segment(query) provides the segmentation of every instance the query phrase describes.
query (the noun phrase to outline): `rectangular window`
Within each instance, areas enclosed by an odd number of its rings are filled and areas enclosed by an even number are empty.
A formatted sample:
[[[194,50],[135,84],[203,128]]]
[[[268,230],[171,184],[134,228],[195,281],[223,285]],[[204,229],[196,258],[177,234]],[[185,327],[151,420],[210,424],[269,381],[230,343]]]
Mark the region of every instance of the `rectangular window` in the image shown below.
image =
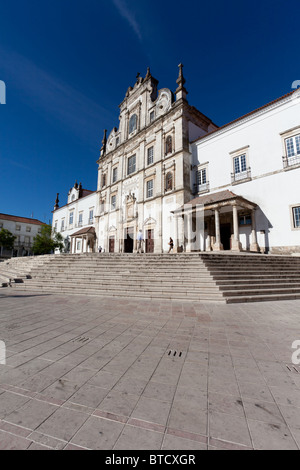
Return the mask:
[[[129,175],[135,172],[136,170],[136,155],[134,155],[128,158],[128,169],[127,174]]]
[[[112,181],[114,184],[117,180],[117,167],[115,167],[114,169],[113,167]]]
[[[153,179],[148,181],[147,182],[146,197],[149,198],[153,197]]]
[[[206,176],[206,168],[204,168],[197,171],[197,185],[200,186],[205,185],[207,181]]]
[[[120,142],[120,138],[118,137],[116,137],[116,146],[118,146]]]
[[[294,142],[294,138],[293,137],[291,138],[286,139],[286,145],[287,157],[289,158],[295,156]]]
[[[73,225],[73,220],[74,212],[70,212],[69,217],[69,225]]]
[[[77,242],[77,248],[76,246],[78,252],[81,248],[81,240],[80,240],[78,241]]]
[[[150,113],[150,123],[152,123],[154,121],[155,117],[155,113],[156,112],[152,111]]]
[[[54,230],[54,232],[57,232],[57,229],[58,223],[59,222],[55,221]]]
[[[286,139],[286,147],[287,157],[289,158],[294,157],[298,155],[300,155],[300,134],[297,135]]]
[[[62,219],[61,224],[61,231],[64,231],[64,227],[65,221],[66,220]]]
[[[24,239],[25,245],[29,245],[30,243],[30,237],[29,236],[25,236]]]
[[[147,165],[149,165],[153,163],[154,150],[153,146],[149,148],[148,147],[147,154]]]
[[[105,187],[106,185],[106,174],[103,174],[102,177],[102,187]]]
[[[20,225],[16,225],[16,231],[20,231],[21,230],[21,226]]]
[[[240,155],[242,156],[235,157],[234,160],[234,173],[236,174],[244,172],[247,170],[246,159],[246,155]]]
[[[0,229],[3,228],[3,224],[4,223],[0,222]]]
[[[247,215],[243,215],[239,216],[239,225],[251,225],[252,223],[252,219],[251,214],[245,214]]]
[[[26,226],[26,232],[31,232],[31,227],[30,226]]]
[[[112,195],[111,198],[111,206],[112,210],[115,210],[116,208],[116,195]]]
[[[209,191],[208,173],[207,168],[207,167],[198,168],[198,169],[196,173],[196,178],[195,191],[199,193]]]
[[[296,207],[293,207],[293,220],[294,228],[300,228],[300,206]]]
[[[80,213],[79,215],[78,222],[78,226],[82,226],[83,224],[83,213]]]
[[[93,223],[94,214],[94,210],[92,209],[90,209],[89,212],[89,223]]]

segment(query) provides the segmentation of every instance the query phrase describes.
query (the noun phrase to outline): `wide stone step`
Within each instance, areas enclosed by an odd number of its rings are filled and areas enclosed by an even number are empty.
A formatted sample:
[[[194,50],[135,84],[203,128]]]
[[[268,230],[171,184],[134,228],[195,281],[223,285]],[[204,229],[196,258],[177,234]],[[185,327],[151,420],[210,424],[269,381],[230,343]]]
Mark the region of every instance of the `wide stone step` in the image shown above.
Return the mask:
[[[196,292],[190,292],[185,290],[182,292],[173,292],[169,290],[164,291],[146,290],[142,291],[138,290],[118,290],[104,289],[100,290],[94,289],[69,289],[63,286],[31,286],[25,286],[19,287],[14,287],[20,290],[36,291],[39,292],[63,294],[82,295],[87,295],[113,297],[138,297],[151,299],[151,298],[175,300],[211,301],[226,303],[221,293],[211,293],[206,292],[202,293]]]
[[[162,284],[170,286],[180,285],[195,286],[195,287],[202,286],[216,286],[216,283],[209,278],[194,279],[172,278],[162,278],[162,279],[157,276],[152,278],[149,277],[145,279],[137,278],[133,278],[127,279],[123,277],[117,278],[107,278],[81,277],[79,276],[75,278],[68,276],[61,278],[53,276],[41,276],[34,278],[29,282],[35,282],[39,281],[44,282],[56,282],[57,284],[66,283],[78,283],[80,286],[82,283],[100,285],[107,284],[130,285],[145,285],[149,288],[154,285],[158,284]]]
[[[274,301],[293,300],[300,299],[300,294],[296,294],[294,293],[290,294],[288,293],[280,294],[276,294],[250,295],[243,295],[230,297],[226,297],[226,303],[236,303],[257,302]]]
[[[240,289],[229,290],[223,291],[226,298],[232,297],[234,296],[253,295],[274,294],[278,294],[291,293],[300,294],[300,287],[292,287],[280,288],[275,286],[271,287],[261,286],[261,288],[257,286],[255,287],[251,287]]]
[[[75,283],[71,281],[66,281],[62,284],[54,281],[46,280],[29,280],[25,283],[28,287],[33,286],[55,287],[62,288],[66,288],[76,290],[80,289],[81,290],[92,288],[114,290],[122,290],[122,286],[125,291],[132,290],[136,290],[138,289],[150,291],[166,291],[172,290],[172,284],[167,285],[163,283],[152,284],[150,287],[145,283],[117,283],[115,284],[107,282],[108,283],[95,283],[85,282]],[[206,284],[202,286],[196,285],[183,286],[177,285],[176,288],[176,292],[191,292],[199,291],[203,290],[211,292],[211,291],[219,293],[219,288],[213,284],[209,285]]]
[[[248,272],[238,272],[234,273],[218,272],[219,273],[211,272],[209,273],[214,280],[223,279],[233,280],[236,279],[245,279],[243,280],[252,279],[262,279],[267,278],[274,277],[274,279],[289,278],[299,279],[300,273],[298,272],[270,271],[266,271],[254,272],[249,270]]]
[[[239,280],[234,280],[228,281],[228,279],[222,281],[218,281],[217,280],[216,285],[220,286],[221,289],[230,288],[234,286],[242,286],[240,287],[248,286],[250,282],[252,286],[255,285],[272,285],[276,286],[278,285],[282,286],[285,285],[290,286],[291,284],[294,285],[299,285],[300,288],[300,278],[296,279],[291,279],[289,278],[281,280],[279,284],[278,282],[278,278],[274,279],[275,278],[271,278],[269,279],[264,279],[256,280],[258,279],[246,280],[243,279]],[[255,283],[259,281],[259,284],[255,284]]]

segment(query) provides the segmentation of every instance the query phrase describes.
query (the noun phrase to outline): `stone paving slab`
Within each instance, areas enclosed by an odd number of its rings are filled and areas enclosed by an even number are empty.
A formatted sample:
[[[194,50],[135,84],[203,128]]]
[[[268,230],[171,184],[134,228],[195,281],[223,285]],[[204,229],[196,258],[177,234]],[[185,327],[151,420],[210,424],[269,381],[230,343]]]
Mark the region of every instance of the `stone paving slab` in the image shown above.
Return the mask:
[[[99,449],[120,450],[163,450],[300,449],[300,366],[292,366],[292,343],[300,338],[300,300],[288,301],[223,305],[211,303],[123,299],[59,295],[17,291],[10,288],[0,290],[0,339],[6,346],[5,364],[0,364],[0,449],[61,450]]]

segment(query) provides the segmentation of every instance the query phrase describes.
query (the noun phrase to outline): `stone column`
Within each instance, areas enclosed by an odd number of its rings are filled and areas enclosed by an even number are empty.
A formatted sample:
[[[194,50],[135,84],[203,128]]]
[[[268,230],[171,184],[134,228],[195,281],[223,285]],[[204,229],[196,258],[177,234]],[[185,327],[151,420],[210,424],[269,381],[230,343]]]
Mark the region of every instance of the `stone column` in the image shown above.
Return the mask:
[[[209,218],[207,222],[207,236],[206,251],[211,251],[212,247],[211,246],[211,218]]]
[[[135,226],[133,234],[134,238],[133,243],[133,253],[137,253],[137,238],[138,228],[139,227]]]
[[[261,251],[259,249],[259,247],[257,241],[256,228],[256,224],[255,215],[256,211],[257,210],[253,209],[251,215],[251,219],[252,223],[251,224],[251,238],[250,251],[257,252]]]
[[[185,215],[187,223],[185,223],[185,225],[187,232],[186,234],[187,236],[186,252],[191,252],[191,247],[192,229],[192,212],[190,212]]]
[[[239,233],[238,216],[237,205],[235,204],[233,204],[233,227],[234,231],[232,243],[232,248],[231,246],[232,251],[240,251],[242,250],[242,246],[239,240]]]
[[[174,246],[173,251],[174,253],[178,253],[178,248],[179,244],[178,237],[178,218],[175,214],[174,216],[174,238],[173,236]]]
[[[213,246],[213,251],[221,251],[223,250],[223,246],[221,242],[220,227],[220,211],[219,209],[215,209],[215,228],[216,240],[214,245]]]

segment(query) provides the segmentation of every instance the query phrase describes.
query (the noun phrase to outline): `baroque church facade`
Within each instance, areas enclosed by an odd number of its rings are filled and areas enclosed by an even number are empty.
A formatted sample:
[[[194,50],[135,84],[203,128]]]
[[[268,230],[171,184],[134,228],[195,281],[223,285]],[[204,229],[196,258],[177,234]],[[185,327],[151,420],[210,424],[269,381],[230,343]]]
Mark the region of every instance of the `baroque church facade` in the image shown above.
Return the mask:
[[[70,252],[75,253],[96,251],[100,245],[105,252],[133,253],[137,251],[137,235],[142,234],[144,251],[148,253],[163,253],[168,251],[170,236],[174,242],[174,252],[209,251],[223,250],[283,253],[300,253],[300,89],[296,90],[220,128],[210,119],[188,103],[183,68],[180,63],[175,93],[166,88],[158,89],[158,82],[148,70],[144,78],[138,75],[134,86],[129,87],[119,109],[119,127],[104,133],[98,166],[98,178],[97,189],[72,200],[72,187],[69,193],[68,203],[60,209],[56,203],[53,213],[53,228],[59,230],[64,219],[64,236],[70,237]]]
[[[168,88],[158,89],[158,82],[148,70],[145,78],[138,76],[135,85],[129,88],[123,101],[120,105],[119,128],[114,128],[107,137],[105,133],[98,165],[98,176],[97,199],[99,203],[95,226],[100,245],[108,252],[135,252],[137,248],[137,234],[141,230],[143,235],[145,252],[161,253],[168,249],[168,242],[174,232],[172,211],[189,201],[192,197],[190,180],[191,171],[190,145],[192,140],[204,135],[217,128],[209,119],[187,103],[184,74],[180,64],[175,95]]]

